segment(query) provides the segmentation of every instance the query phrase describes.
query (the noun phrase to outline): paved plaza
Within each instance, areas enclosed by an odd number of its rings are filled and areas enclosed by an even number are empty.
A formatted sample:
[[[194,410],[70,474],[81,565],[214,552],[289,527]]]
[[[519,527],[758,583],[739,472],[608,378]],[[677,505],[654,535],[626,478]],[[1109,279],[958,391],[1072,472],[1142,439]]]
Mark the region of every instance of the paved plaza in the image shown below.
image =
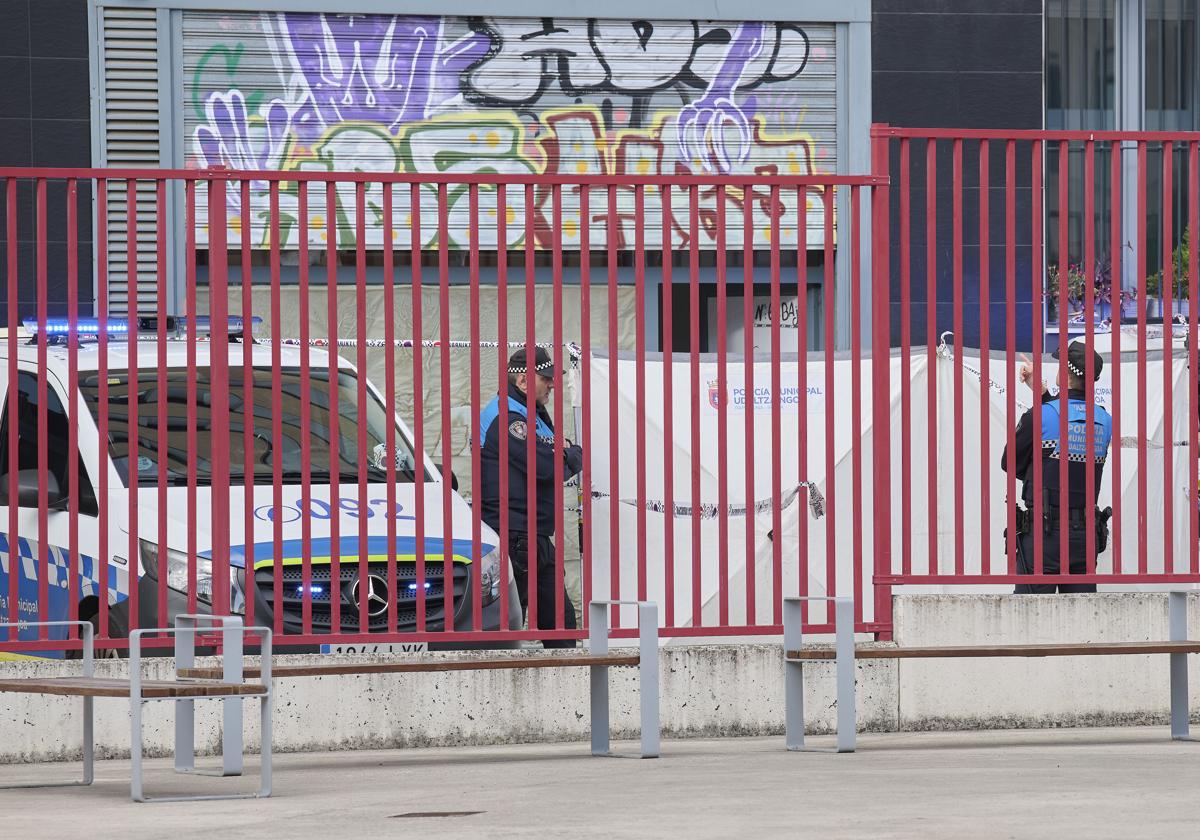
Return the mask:
[[[275,796],[267,800],[134,804],[128,800],[128,761],[100,761],[92,788],[0,791],[6,838],[218,838],[343,837],[356,839],[405,837],[638,838],[844,837],[849,838],[1169,838],[1198,836],[1200,821],[1193,796],[1200,785],[1200,744],[1169,741],[1165,727],[932,733],[866,734],[857,754],[786,753],[780,737],[665,741],[661,760],[592,759],[582,743],[278,755]],[[251,790],[256,779],[175,778],[166,759],[148,762],[148,788],[151,794],[239,784]],[[76,764],[0,766],[0,782],[60,778]],[[813,747],[831,747],[832,738],[810,738]]]

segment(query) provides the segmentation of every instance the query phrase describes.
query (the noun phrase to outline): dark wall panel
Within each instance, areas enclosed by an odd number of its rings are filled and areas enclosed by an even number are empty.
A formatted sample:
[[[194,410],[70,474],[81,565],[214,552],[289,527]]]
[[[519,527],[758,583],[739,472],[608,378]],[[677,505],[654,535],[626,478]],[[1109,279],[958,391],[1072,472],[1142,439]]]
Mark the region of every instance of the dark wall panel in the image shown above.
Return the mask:
[[[5,0],[0,6],[0,98],[0,166],[85,167],[91,165],[91,142],[87,26],[87,4],[79,0]],[[64,182],[48,183],[47,222],[47,299],[51,314],[65,314],[67,303],[67,226]],[[17,214],[18,300],[20,318],[33,317],[37,310],[34,186],[24,181],[19,186],[15,209]],[[90,312],[92,292],[92,229],[89,184],[80,184],[78,207],[79,287],[82,312]],[[7,209],[0,189],[0,324],[7,318],[9,280],[8,275]]]

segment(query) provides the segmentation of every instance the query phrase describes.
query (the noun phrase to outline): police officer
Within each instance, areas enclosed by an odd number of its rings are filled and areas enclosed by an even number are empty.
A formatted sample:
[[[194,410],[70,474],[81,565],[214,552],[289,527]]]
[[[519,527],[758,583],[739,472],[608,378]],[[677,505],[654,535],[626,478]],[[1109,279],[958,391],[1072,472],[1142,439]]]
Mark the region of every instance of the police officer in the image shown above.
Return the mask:
[[[1019,574],[1034,574],[1034,527],[1043,530],[1043,574],[1060,574],[1060,475],[1062,424],[1066,424],[1068,474],[1069,574],[1085,574],[1087,570],[1086,541],[1086,507],[1096,504],[1112,435],[1112,418],[1104,408],[1093,404],[1094,498],[1086,498],[1087,442],[1087,402],[1092,399],[1092,384],[1086,381],[1087,348],[1084,341],[1070,342],[1067,353],[1067,402],[1063,406],[1061,382],[1058,396],[1051,396],[1044,384],[1039,403],[1023,415],[1015,432],[1015,451],[1011,459],[1006,446],[1000,463],[1006,472],[1011,464],[1015,476],[1023,482],[1022,498],[1025,509],[1017,508],[1017,566]],[[1023,584],[1016,585],[1015,593],[1096,592],[1095,584]],[[1034,499],[1033,457],[1042,457],[1042,522],[1033,522]],[[1110,509],[1096,512],[1096,552],[1102,552],[1107,544]],[[1033,411],[1041,413],[1041,441],[1035,442],[1033,436]],[[1102,357],[1093,351],[1093,375],[1098,380],[1103,366]],[[1021,381],[1031,383],[1032,369],[1026,360],[1020,371]]]
[[[481,518],[498,533],[500,529],[500,435],[508,436],[507,499],[510,559],[523,614],[527,608],[528,596],[527,576],[530,562],[536,562],[537,610],[536,625],[544,629],[555,628],[555,550],[551,538],[554,534],[556,506],[561,503],[561,489],[555,485],[555,462],[554,429],[546,405],[553,387],[553,362],[545,349],[538,347],[535,352],[533,370],[527,365],[525,348],[519,349],[510,357],[507,369],[508,381],[506,393],[499,395],[483,409],[480,420],[481,452]],[[564,481],[581,471],[583,459],[582,448],[568,442],[562,454]],[[528,535],[527,482],[531,472],[536,486],[536,536]],[[576,629],[575,608],[564,589],[564,620],[566,629]],[[531,387],[535,398],[536,416],[531,425],[527,412],[527,395]],[[575,647],[575,640],[544,640],[545,648]],[[500,426],[500,399],[507,399],[508,423],[506,429]],[[528,464],[527,441],[531,432],[535,437],[535,460]]]

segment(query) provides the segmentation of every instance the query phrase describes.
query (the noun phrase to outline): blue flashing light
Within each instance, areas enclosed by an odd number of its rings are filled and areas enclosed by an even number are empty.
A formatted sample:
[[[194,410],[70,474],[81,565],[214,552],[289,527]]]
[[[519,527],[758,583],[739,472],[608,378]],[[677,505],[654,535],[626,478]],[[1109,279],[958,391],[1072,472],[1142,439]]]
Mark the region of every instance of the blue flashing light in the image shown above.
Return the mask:
[[[416,591],[418,587],[416,583],[408,584],[408,591]],[[431,587],[431,582],[424,582],[424,589],[428,591]]]
[[[310,592],[314,595],[319,595],[324,593],[324,587],[319,585],[314,585],[310,587]],[[299,596],[304,594],[304,589],[303,585],[296,586],[296,592]]]
[[[107,319],[103,322],[96,318],[77,319],[74,329],[77,335],[98,335],[102,332],[109,334],[127,334],[129,330],[129,322],[125,319]],[[43,323],[33,320],[24,320],[23,325],[26,331],[33,335],[41,333],[48,335],[69,335],[72,329],[69,319],[56,318],[47,320]]]

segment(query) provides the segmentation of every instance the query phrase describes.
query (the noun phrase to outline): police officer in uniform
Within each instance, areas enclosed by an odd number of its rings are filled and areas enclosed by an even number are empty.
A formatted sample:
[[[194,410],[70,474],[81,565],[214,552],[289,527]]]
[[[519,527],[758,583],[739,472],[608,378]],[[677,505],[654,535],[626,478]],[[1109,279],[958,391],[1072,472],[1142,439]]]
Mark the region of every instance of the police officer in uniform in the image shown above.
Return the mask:
[[[1043,530],[1043,574],[1060,574],[1060,469],[1062,424],[1066,425],[1068,472],[1069,574],[1085,574],[1087,570],[1086,541],[1086,507],[1096,504],[1112,435],[1112,418],[1103,407],[1093,404],[1094,498],[1086,498],[1087,404],[1092,398],[1093,383],[1086,382],[1087,349],[1085,343],[1077,340],[1069,345],[1067,353],[1067,402],[1063,406],[1061,382],[1058,396],[1052,396],[1044,386],[1038,403],[1023,415],[1015,432],[1015,450],[1011,457],[1006,447],[1001,460],[1002,470],[1014,469],[1015,477],[1023,482],[1022,498],[1025,509],[1017,508],[1017,568],[1019,574],[1034,574],[1034,527]],[[1017,584],[1015,593],[1096,592],[1095,584]],[[1042,457],[1042,500],[1043,522],[1033,522],[1034,500],[1033,457]],[[1095,514],[1097,554],[1106,548],[1111,507]],[[1041,413],[1041,441],[1033,441],[1033,411]],[[1098,380],[1103,364],[1102,357],[1093,351],[1093,375]],[[1033,370],[1026,361],[1020,372],[1021,380],[1029,384]]]
[[[537,609],[536,624],[541,629],[555,628],[555,550],[551,538],[554,534],[556,506],[561,503],[561,489],[555,485],[554,428],[546,406],[553,387],[553,362],[545,349],[538,347],[535,352],[533,370],[528,369],[525,348],[517,350],[509,359],[507,390],[489,403],[482,412],[480,420],[481,456],[481,513],[483,521],[500,533],[500,469],[507,469],[509,554],[523,615],[528,603],[528,569],[531,562],[536,562]],[[581,471],[583,460],[582,448],[567,441],[562,455],[564,481]],[[536,485],[536,536],[528,535],[527,485],[531,473]],[[575,608],[564,589],[564,625],[566,629],[576,629]],[[531,424],[527,414],[527,395],[531,387],[535,398],[536,416]],[[544,648],[575,647],[575,640],[544,640]],[[500,464],[500,435],[507,435],[508,465]],[[507,399],[508,425],[502,429],[500,421],[500,399]],[[528,464],[527,443],[529,433],[535,436],[535,460]]]

